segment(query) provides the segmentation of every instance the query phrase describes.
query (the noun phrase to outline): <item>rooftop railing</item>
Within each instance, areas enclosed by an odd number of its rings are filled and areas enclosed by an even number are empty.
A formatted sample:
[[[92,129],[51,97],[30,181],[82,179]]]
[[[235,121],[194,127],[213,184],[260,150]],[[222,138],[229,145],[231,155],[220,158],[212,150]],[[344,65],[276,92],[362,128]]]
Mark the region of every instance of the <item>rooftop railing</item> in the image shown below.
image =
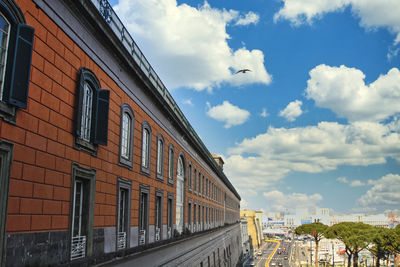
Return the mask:
[[[104,19],[109,25],[117,37],[119,38],[123,45],[143,72],[149,79],[149,80],[171,109],[180,122],[188,131],[193,139],[201,148],[217,170],[219,167],[202,141],[188,121],[163,83],[131,36],[107,0],[91,0],[91,1]],[[240,197],[230,182],[221,171],[222,174],[226,180],[228,186],[240,199]]]

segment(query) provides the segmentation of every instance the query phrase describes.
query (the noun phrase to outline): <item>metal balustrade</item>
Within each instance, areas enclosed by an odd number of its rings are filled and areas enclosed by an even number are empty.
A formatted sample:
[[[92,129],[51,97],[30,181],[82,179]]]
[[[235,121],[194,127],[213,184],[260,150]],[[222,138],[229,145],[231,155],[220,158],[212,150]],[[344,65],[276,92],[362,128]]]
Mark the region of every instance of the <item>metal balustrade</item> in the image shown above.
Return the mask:
[[[172,231],[170,226],[167,231],[167,238],[171,238],[172,236]]]
[[[126,248],[126,232],[118,232],[117,241],[117,249],[122,249]]]
[[[161,230],[160,228],[156,228],[155,239],[155,241],[159,241],[160,240],[160,236]]]
[[[139,233],[139,245],[144,245],[146,242],[146,230],[140,230]]]
[[[73,260],[81,258],[84,258],[86,254],[86,236],[73,236],[71,242],[71,255],[70,259]]]
[[[219,167],[202,141],[186,118],[165,86],[144,55],[127,30],[107,0],[91,0],[91,1],[108,24],[114,33],[143,72],[148,78],[151,83],[162,97],[176,116],[181,124],[187,129],[194,142],[205,152],[205,156],[209,159],[210,164],[214,165],[215,169],[219,170]],[[239,197],[235,189],[221,170],[220,176],[221,175],[224,181],[231,190]]]

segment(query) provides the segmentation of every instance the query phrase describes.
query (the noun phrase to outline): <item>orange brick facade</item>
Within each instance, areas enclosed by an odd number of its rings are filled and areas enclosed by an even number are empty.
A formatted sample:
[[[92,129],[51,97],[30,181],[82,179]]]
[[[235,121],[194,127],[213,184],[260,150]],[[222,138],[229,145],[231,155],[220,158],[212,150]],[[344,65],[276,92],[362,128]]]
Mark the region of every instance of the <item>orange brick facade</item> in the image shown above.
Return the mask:
[[[94,210],[94,228],[116,227],[117,201],[117,183],[118,177],[130,180],[132,184],[130,222],[131,226],[139,226],[139,185],[146,185],[150,187],[149,224],[155,225],[155,189],[163,190],[163,225],[167,224],[167,193],[176,194],[176,183],[169,185],[167,176],[168,164],[168,153],[164,153],[164,181],[156,180],[157,134],[163,134],[166,149],[170,143],[174,146],[175,164],[181,152],[185,155],[186,163],[185,198],[185,211],[189,200],[199,202],[213,208],[215,227],[235,222],[239,219],[239,198],[225,186],[220,179],[203,167],[205,162],[190,153],[168,132],[148,114],[80,47],[37,5],[32,0],[15,0],[26,19],[26,23],[35,29],[30,78],[28,103],[26,109],[17,109],[16,124],[10,123],[0,119],[0,139],[13,144],[13,156],[9,178],[9,186],[6,225],[6,234],[18,234],[39,232],[68,231],[71,220],[71,176],[72,164],[76,163],[83,167],[96,170]],[[79,78],[79,70],[83,66],[93,71],[99,80],[102,88],[110,90],[110,96],[107,146],[98,145],[97,156],[74,148],[74,135],[77,89]],[[134,113],[133,170],[119,165],[121,106],[124,102],[130,105]],[[218,190],[218,201],[204,196],[200,196],[188,190],[188,175],[187,170],[189,162],[209,180]],[[145,175],[140,171],[142,135],[142,121],[147,121],[151,128],[151,164],[150,175]],[[224,204],[225,195],[232,200],[232,205]],[[188,212],[185,212],[185,224],[189,223]]]

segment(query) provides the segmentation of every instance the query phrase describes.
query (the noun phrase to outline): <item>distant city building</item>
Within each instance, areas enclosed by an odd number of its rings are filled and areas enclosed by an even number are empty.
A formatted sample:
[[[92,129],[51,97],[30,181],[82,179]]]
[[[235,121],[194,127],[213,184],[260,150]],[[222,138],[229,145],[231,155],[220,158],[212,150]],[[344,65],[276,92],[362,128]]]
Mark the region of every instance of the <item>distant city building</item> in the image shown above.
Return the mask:
[[[262,240],[262,233],[259,232],[262,231],[261,220],[258,219],[256,214],[261,212],[257,212],[252,210],[240,210],[240,217],[246,219],[248,223],[247,225],[248,229],[248,234],[251,238],[253,248],[258,248],[261,246]]]
[[[240,223],[242,241],[243,255],[251,255],[252,253],[252,248],[249,236],[248,227],[248,223],[246,219],[245,218],[241,218]]]
[[[338,223],[343,222],[362,222],[374,226],[388,228],[392,228],[396,226],[400,219],[392,214],[336,214],[332,214],[331,210],[326,208],[317,208],[314,212],[310,212],[306,209],[298,209],[295,214],[289,214],[285,215],[283,220],[284,224],[283,227],[288,228],[295,228],[298,226],[314,222],[320,222],[326,225],[331,226]],[[274,227],[274,222],[280,220],[276,218],[269,218],[269,227]]]

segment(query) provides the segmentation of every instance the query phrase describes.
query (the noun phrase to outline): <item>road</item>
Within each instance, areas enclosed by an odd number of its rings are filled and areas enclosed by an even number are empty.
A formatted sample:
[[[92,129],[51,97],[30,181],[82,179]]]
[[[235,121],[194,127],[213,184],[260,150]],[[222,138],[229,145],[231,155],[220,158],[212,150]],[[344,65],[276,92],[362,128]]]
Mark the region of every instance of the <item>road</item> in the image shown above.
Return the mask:
[[[289,241],[281,241],[279,247],[277,251],[272,257],[269,263],[269,267],[290,267],[290,261],[291,253],[293,245],[293,242]]]
[[[296,241],[295,244],[295,248],[294,255],[296,263],[301,264],[308,264],[308,262],[310,258],[310,252],[301,244],[304,242],[300,241]]]
[[[255,254],[254,261],[254,265],[250,265],[250,260],[246,266],[247,267],[251,266],[264,267],[290,267],[290,256],[292,251],[292,247],[294,246],[292,242],[282,241],[268,240],[264,244]],[[258,251],[261,251],[262,255],[258,255]]]

